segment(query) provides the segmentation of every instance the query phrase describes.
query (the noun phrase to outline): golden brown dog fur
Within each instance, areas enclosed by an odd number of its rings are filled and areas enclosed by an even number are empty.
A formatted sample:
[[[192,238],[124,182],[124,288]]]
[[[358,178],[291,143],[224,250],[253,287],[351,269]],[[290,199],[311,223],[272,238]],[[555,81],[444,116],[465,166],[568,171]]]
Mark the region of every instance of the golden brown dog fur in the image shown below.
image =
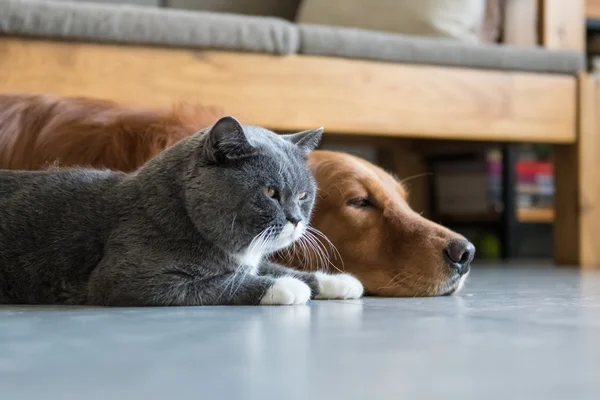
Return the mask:
[[[338,152],[318,151],[313,154],[309,162],[319,185],[318,200],[313,214],[312,225],[326,235],[343,257],[337,258],[332,250],[328,249],[333,267],[353,274],[362,281],[367,293],[385,296],[429,296],[450,293],[453,288],[449,285],[452,275],[444,260],[443,251],[449,240],[463,237],[423,217],[411,209],[407,202],[407,192],[401,183],[382,169],[362,159]],[[372,206],[366,207],[355,207],[357,200],[368,199]]]
[[[169,110],[153,110],[127,107],[108,101],[85,98],[59,98],[52,96],[30,95],[0,95],[0,169],[40,169],[58,161],[61,166],[80,165],[128,171],[132,171],[162,150],[203,127],[209,126],[223,115],[213,108],[180,104]]]
[[[324,233],[340,252],[340,257],[326,245],[322,246],[330,255],[329,269],[342,269],[353,274],[363,282],[367,293],[388,296],[440,295],[449,292],[450,273],[443,259],[443,250],[449,240],[459,235],[420,216],[409,207],[403,186],[383,170],[363,160],[343,153],[316,151],[308,159],[317,180],[319,191],[312,222],[313,226]],[[57,163],[62,166],[78,165],[132,171],[159,152],[183,138],[216,121],[223,113],[216,109],[200,106],[180,105],[168,110],[152,110],[127,107],[112,102],[85,98],[59,98],[51,96],[23,95],[0,95],[0,168],[17,169],[38,169]],[[317,258],[298,254],[289,263],[298,268],[323,268],[325,264],[316,262]],[[352,207],[352,200],[366,197],[373,203],[374,207],[360,208]]]

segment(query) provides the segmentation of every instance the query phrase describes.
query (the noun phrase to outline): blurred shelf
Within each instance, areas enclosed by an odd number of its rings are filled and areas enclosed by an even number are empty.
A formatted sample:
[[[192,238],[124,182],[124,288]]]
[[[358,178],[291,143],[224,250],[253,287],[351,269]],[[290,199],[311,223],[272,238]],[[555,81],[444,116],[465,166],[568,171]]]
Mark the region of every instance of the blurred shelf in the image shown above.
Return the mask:
[[[439,222],[443,225],[473,225],[482,224],[480,225],[496,224],[500,223],[501,219],[501,215],[498,213],[489,211],[491,212],[468,213],[462,214],[443,214],[438,217]]]
[[[554,219],[554,208],[520,208],[517,212],[517,221],[523,223],[553,223]]]
[[[494,212],[482,212],[480,213],[469,213],[461,214],[441,215],[436,219],[443,225],[482,225],[499,224],[501,221],[501,214]],[[518,209],[516,218],[519,223],[553,223],[554,219],[554,208],[521,208]]]

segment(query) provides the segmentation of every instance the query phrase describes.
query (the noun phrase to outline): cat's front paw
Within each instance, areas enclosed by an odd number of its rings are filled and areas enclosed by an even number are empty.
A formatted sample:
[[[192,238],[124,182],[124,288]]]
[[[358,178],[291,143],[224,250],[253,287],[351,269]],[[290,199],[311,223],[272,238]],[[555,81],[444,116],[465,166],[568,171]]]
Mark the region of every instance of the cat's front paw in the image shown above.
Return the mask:
[[[351,275],[347,274],[337,274],[333,275],[317,272],[315,275],[319,285],[319,292],[316,297],[316,299],[356,299],[362,297],[364,291],[363,286],[360,281]]]
[[[311,290],[309,286],[300,280],[292,277],[282,277],[276,279],[274,284],[266,291],[260,302],[261,305],[281,305],[304,304],[310,299],[311,294]]]

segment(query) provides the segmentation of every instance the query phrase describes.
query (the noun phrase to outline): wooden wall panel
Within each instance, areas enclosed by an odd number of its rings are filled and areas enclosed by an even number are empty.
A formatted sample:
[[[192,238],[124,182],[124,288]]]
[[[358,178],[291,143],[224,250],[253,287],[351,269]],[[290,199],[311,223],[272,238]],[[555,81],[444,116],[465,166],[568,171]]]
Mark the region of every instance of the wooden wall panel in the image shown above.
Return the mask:
[[[585,9],[585,13],[587,18],[596,19],[600,19],[600,0],[586,0]]]
[[[503,31],[503,43],[515,45],[528,46],[535,46],[539,44],[539,0],[506,0],[505,5]]]
[[[541,44],[550,49],[565,49],[581,51],[585,51],[585,0],[541,0]]]

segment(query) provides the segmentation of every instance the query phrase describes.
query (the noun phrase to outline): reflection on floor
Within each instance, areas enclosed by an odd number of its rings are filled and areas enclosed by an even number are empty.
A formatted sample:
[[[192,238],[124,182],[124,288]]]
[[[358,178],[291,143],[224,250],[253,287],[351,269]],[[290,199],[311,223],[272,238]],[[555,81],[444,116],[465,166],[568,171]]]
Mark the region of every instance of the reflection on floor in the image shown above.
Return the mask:
[[[459,296],[416,299],[367,299],[356,301],[323,301],[296,307],[214,307],[142,309],[122,309],[43,307],[0,307],[0,388],[4,399],[192,399],[418,399],[599,399],[600,387],[600,273],[537,266],[475,267],[464,291]]]

